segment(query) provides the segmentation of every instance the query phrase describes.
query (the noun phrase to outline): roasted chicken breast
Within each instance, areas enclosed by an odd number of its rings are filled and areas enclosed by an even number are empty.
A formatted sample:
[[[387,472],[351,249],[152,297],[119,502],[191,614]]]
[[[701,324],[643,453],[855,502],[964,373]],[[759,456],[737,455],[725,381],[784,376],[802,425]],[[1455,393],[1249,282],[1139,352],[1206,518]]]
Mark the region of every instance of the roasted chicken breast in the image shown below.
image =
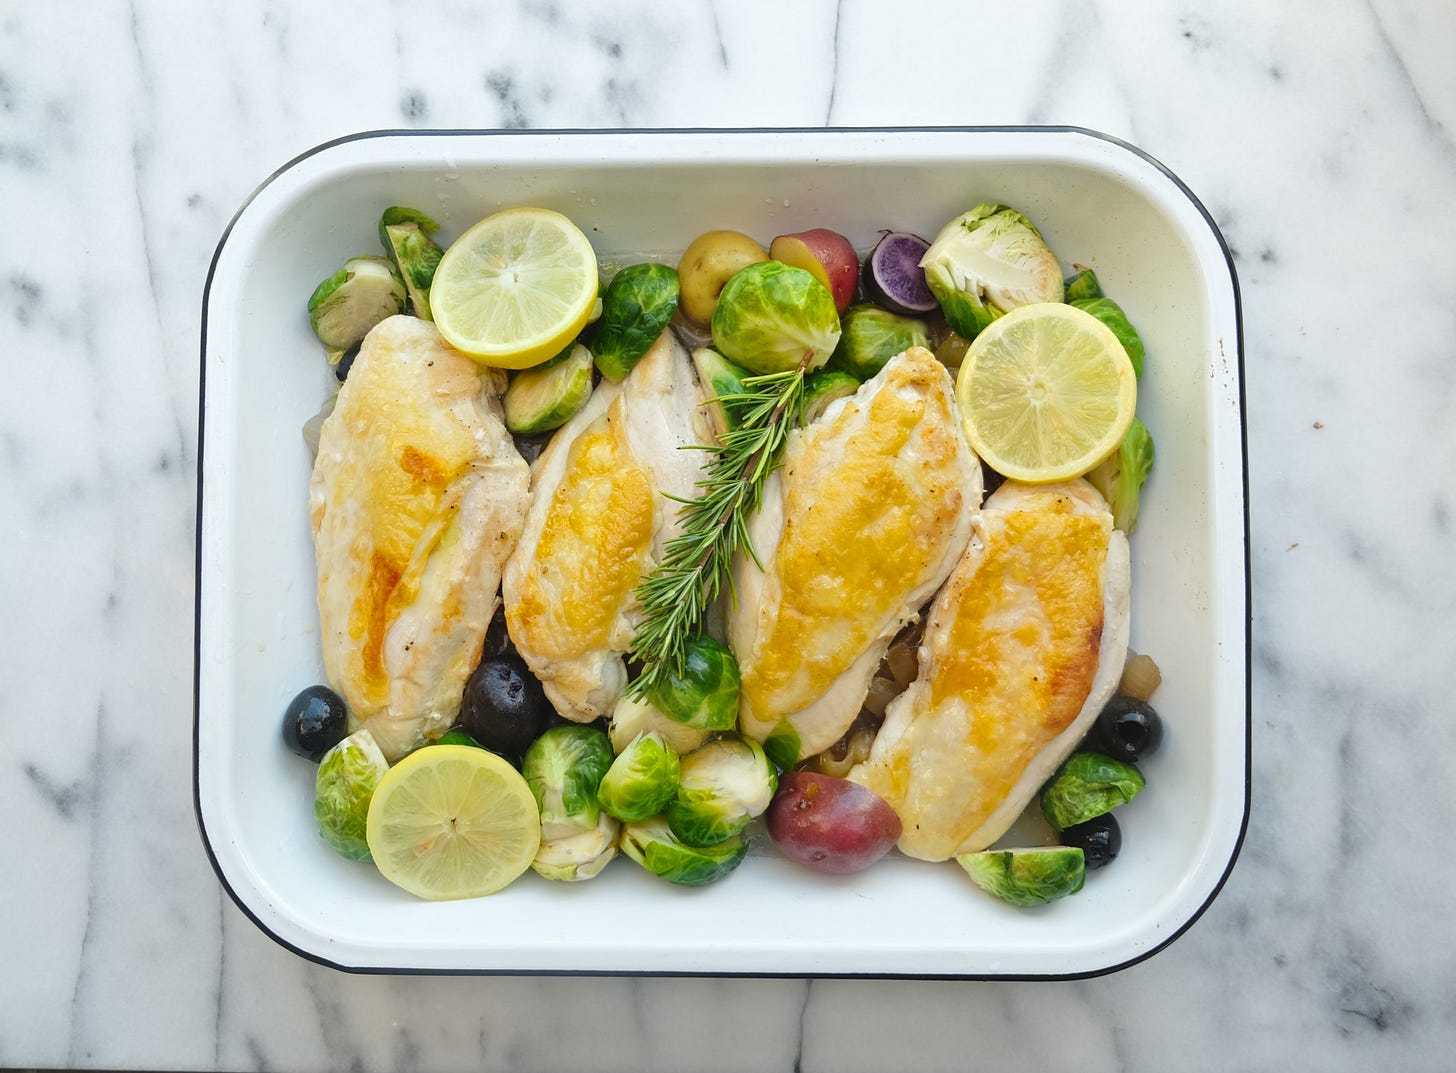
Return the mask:
[[[1106,503],[1090,483],[1076,480],[1038,487],[1009,481],[988,498],[964,555],[928,614],[916,681],[890,705],[867,760],[850,771],[849,777],[875,791],[893,807],[904,823],[899,849],[913,857],[937,861],[988,847],[1002,835],[1081,738],[1117,685],[1126,655],[1130,593],[1129,554],[1124,534],[1114,529]]]
[[[760,563],[741,554],[733,570],[738,601],[728,610],[728,634],[742,674],[740,727],[761,742],[775,737],[807,758],[837,741],[860,711],[871,679],[892,637],[914,616],[946,579],[964,550],[983,491],[979,461],[963,438],[948,370],[927,350],[916,347],[892,359],[853,396],[836,402],[817,422],[790,435],[780,469],[765,483],[760,511],[750,521],[750,535]]]
[[[503,424],[499,397],[505,386],[505,374],[483,368],[446,344],[431,323],[399,315],[382,322],[366,337],[330,416],[323,423],[310,488],[324,663],[329,684],[348,702],[352,729],[366,726],[391,762],[449,727],[457,715],[465,682],[478,661],[486,631],[497,604],[502,569],[521,532],[528,504],[529,471]]]
[[[532,469],[533,502],[519,545],[506,568],[503,590],[508,628],[513,641],[558,712],[570,719],[584,723],[610,713],[628,684],[624,659],[641,617],[634,589],[660,559],[665,542],[678,533],[678,505],[669,496],[692,498],[696,493],[704,452],[684,449],[711,441],[700,405],[704,397],[688,355],[669,329],[618,385],[603,381],[584,408],[555,435]]]

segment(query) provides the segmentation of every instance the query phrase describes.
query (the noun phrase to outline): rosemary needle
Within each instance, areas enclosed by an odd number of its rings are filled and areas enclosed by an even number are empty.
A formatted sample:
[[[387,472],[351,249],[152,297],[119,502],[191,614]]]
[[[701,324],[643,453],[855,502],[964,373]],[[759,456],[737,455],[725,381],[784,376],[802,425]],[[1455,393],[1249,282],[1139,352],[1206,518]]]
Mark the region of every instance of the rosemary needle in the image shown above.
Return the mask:
[[[804,376],[812,352],[793,370],[744,379],[745,393],[725,397],[738,416],[738,425],[719,436],[718,443],[704,448],[710,455],[697,499],[676,499],[683,504],[679,517],[683,532],[666,544],[662,562],[636,589],[644,614],[632,646],[635,657],[643,663],[642,674],[629,686],[629,694],[638,698],[653,696],[669,674],[682,674],[685,643],[697,632],[706,611],[719,594],[725,580],[731,588],[731,563],[740,549],[758,561],[748,533],[748,518],[760,507],[763,484],[777,466],[789,432],[798,424],[802,405]]]

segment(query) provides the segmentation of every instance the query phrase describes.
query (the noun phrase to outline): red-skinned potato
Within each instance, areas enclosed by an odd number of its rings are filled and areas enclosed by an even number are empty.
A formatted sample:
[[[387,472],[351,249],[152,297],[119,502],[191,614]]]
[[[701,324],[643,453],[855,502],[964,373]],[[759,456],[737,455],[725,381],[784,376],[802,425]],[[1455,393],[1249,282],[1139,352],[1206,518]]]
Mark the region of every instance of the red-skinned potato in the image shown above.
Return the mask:
[[[834,874],[848,874],[864,870],[885,855],[898,841],[903,825],[891,806],[871,790],[848,780],[809,771],[785,772],[765,817],[768,833],[788,858],[817,871]]]
[[[859,271],[858,256],[853,246],[845,236],[827,229],[817,228],[807,231],[779,236],[772,241],[769,251],[770,258],[808,271],[829,289],[838,311],[842,314],[852,302]]]

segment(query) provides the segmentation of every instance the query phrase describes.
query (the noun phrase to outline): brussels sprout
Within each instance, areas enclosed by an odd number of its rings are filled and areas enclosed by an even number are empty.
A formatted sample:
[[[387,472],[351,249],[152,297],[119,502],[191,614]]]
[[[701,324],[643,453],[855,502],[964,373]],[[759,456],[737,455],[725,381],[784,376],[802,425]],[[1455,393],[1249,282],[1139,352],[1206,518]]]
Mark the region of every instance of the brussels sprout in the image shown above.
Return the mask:
[[[794,370],[807,358],[809,371],[823,365],[832,354],[840,338],[840,324],[834,300],[828,289],[806,270],[774,261],[763,261],[746,266],[729,279],[720,296],[710,324],[716,350],[754,374],[765,375]]]
[[[439,225],[431,218],[417,210],[401,206],[393,206],[384,210],[379,225],[379,236],[382,244],[403,279],[415,317],[428,321],[432,320],[429,295],[435,272],[444,251],[432,238]]]
[[[750,374],[710,348],[702,347],[693,352],[692,357],[698,377],[711,397],[704,404],[715,434],[720,436],[725,432],[737,427],[740,422],[739,405],[733,397],[745,393],[743,382]]]
[[[1115,526],[1127,533],[1132,533],[1137,525],[1140,489],[1147,479],[1154,461],[1154,444],[1146,426],[1135,416],[1117,450],[1087,474],[1085,478],[1095,486],[1108,502],[1113,514]]]
[[[928,345],[928,335],[925,323],[917,319],[898,315],[869,304],[861,304],[848,309],[841,320],[842,332],[839,343],[829,363],[829,368],[842,370],[862,381],[870,379],[878,373],[887,361],[914,346]]]
[[[1067,759],[1041,791],[1040,801],[1042,812],[1053,828],[1060,830],[1089,820],[1133,799],[1145,786],[1145,779],[1136,767],[1098,753],[1078,752]]]
[[[407,302],[407,288],[388,260],[377,256],[352,258],[337,272],[323,281],[316,287],[307,304],[312,329],[326,349],[330,365],[337,364],[346,352],[360,343],[373,327],[388,317],[404,312]]]
[[[676,838],[663,817],[655,816],[648,819],[627,824],[622,829],[620,844],[624,853],[652,873],[669,882],[682,886],[701,886],[721,878],[736,868],[746,854],[747,842],[741,837],[730,838],[711,847],[692,847],[685,845]]]
[[[649,732],[640,736],[619,753],[598,787],[598,801],[603,811],[621,821],[632,822],[657,814],[675,797],[679,781],[680,763],[678,755],[666,742],[660,733]]]
[[[344,857],[358,861],[371,859],[366,837],[368,808],[375,790],[388,768],[388,763],[369,731],[363,729],[342,740],[324,755],[316,775],[316,793],[314,811],[320,835]]]
[[[1065,281],[1064,300],[1069,303],[1073,303],[1084,300],[1102,298],[1103,293],[1094,271],[1090,269],[1083,268]]]
[[[1137,378],[1142,376],[1145,353],[1145,348],[1137,332],[1119,305],[1111,299],[1103,297],[1069,302],[1073,306],[1091,314],[1111,330],[1127,352]]]
[[[541,365],[515,373],[502,399],[506,428],[518,435],[534,435],[552,430],[564,424],[585,406],[593,390],[593,356],[584,344],[574,343],[560,354]]]
[[[752,819],[762,814],[771,802],[777,783],[776,769],[757,742],[734,733],[728,733],[707,743],[681,759],[679,784],[676,796],[666,807],[665,816],[673,834],[686,845],[701,847],[715,845],[740,833]]]
[[[695,635],[685,643],[682,672],[676,674],[669,668],[649,699],[664,715],[690,727],[707,730],[726,730],[736,725],[739,707],[740,675],[736,659],[728,647],[706,635]]]
[[[1013,308],[1032,303],[1063,301],[1064,292],[1060,265],[1033,224],[1024,215],[1005,205],[982,203],[944,227],[921,260],[929,287],[936,296],[952,329],[969,341],[991,322]]]
[[[1025,907],[1044,904],[1081,890],[1085,879],[1085,857],[1081,848],[1056,846],[1006,850],[991,850],[959,855],[955,859],[983,890],[1013,905]]]
[[[653,732],[659,734],[670,748],[681,757],[702,745],[711,735],[710,731],[688,726],[669,718],[648,701],[624,696],[617,704],[612,714],[609,726],[610,739],[614,749],[620,754],[640,735]]]
[[[805,378],[804,393],[801,411],[801,423],[807,425],[820,418],[834,401],[856,394],[861,383],[852,374],[835,369],[822,369],[810,374]]]
[[[603,375],[615,381],[623,378],[656,341],[666,327],[678,305],[679,281],[677,270],[667,265],[644,263],[624,268],[615,275],[603,293],[601,317],[596,326],[593,347],[596,363]]]
[[[591,725],[560,725],[547,730],[526,751],[521,769],[541,811],[543,842],[556,840],[594,829],[601,815],[595,790],[612,763],[611,745],[605,733]]]
[[[614,818],[602,812],[595,826],[590,829],[548,841],[542,841],[531,866],[539,874],[550,881],[577,882],[592,878],[599,874],[617,853],[621,824]]]

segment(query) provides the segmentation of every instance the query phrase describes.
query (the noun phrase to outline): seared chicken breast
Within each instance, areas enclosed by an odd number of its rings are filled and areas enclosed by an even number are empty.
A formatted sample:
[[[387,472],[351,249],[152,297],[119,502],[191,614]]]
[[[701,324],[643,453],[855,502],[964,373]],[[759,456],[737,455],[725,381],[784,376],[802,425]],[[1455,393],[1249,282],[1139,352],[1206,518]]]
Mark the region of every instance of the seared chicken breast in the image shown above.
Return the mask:
[[[1008,482],[987,499],[967,550],[929,612],[915,682],[890,704],[867,761],[851,770],[849,777],[875,791],[893,807],[904,823],[899,848],[909,856],[933,861],[987,848],[1002,835],[1083,736],[1117,685],[1126,655],[1130,592],[1129,553],[1124,533],[1115,530],[1105,501],[1091,485],[1081,479],[1042,487]]]
[[[711,442],[701,404],[704,398],[687,353],[667,330],[620,384],[600,383],[586,407],[556,433],[532,469],[533,502],[521,540],[506,569],[503,590],[508,629],[514,643],[560,714],[584,723],[610,713],[628,684],[624,658],[641,619],[634,589],[660,559],[666,542],[678,533],[678,504],[668,497],[694,497],[704,452],[684,448]]]
[[[348,704],[352,730],[366,727],[391,762],[447,729],[458,714],[464,683],[478,662],[486,631],[497,604],[502,569],[520,534],[529,500],[529,470],[504,426],[499,397],[505,386],[505,374],[483,368],[445,343],[432,324],[402,315],[383,321],[366,337],[329,417],[323,423],[310,489],[326,679]]]
[[[964,550],[983,491],[979,462],[963,437],[948,370],[927,350],[916,347],[892,359],[853,396],[834,403],[816,423],[790,434],[780,469],[765,483],[761,509],[750,522],[750,535],[760,563],[741,554],[733,570],[738,602],[728,610],[728,634],[742,673],[740,727],[761,742],[774,737],[797,747],[799,759],[819,753],[840,738],[861,708],[871,679],[892,637],[917,614],[948,576]]]

